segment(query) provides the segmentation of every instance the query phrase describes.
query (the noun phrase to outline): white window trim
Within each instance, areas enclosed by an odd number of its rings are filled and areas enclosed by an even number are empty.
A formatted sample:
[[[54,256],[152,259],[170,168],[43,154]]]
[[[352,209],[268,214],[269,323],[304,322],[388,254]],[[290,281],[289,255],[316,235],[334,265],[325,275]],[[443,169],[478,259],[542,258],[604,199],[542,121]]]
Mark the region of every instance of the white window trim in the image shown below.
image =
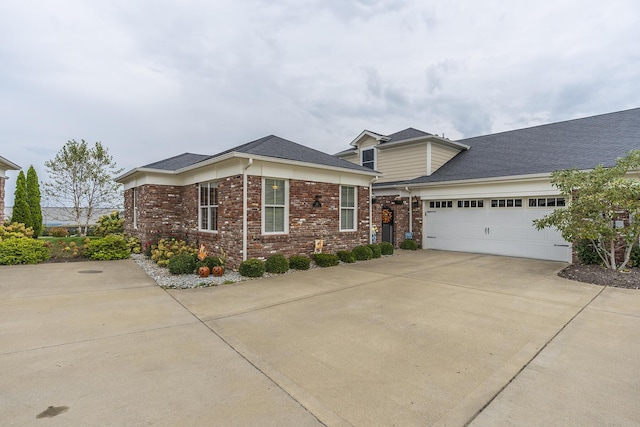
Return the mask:
[[[285,235],[289,234],[289,181],[288,179],[272,177],[262,177],[262,194],[261,205],[262,209],[261,220],[261,231],[263,235]],[[285,190],[284,213],[284,231],[272,232],[266,232],[265,227],[266,222],[265,219],[266,213],[265,204],[266,180],[269,179],[284,181]]]
[[[340,185],[340,200],[339,223],[339,230],[342,232],[350,232],[357,231],[358,217],[358,187],[350,185]],[[346,208],[342,206],[342,188],[354,188],[354,207],[346,207]],[[342,229],[342,213],[343,209],[348,209],[353,210],[354,214],[353,215],[353,228],[349,229]]]
[[[201,228],[202,222],[202,214],[201,193],[201,186],[206,184],[215,188],[219,187],[217,181],[209,181],[207,182],[203,182],[198,184],[198,231],[202,232],[213,233],[218,233],[218,230],[206,229]],[[218,211],[219,207],[219,200],[217,205],[207,205],[208,208],[215,207]]]
[[[371,170],[377,170],[377,149],[373,146],[369,147],[361,148],[360,153],[360,165],[364,167],[363,164],[364,163],[363,158],[364,152],[368,150],[372,150],[373,152],[373,169]]]

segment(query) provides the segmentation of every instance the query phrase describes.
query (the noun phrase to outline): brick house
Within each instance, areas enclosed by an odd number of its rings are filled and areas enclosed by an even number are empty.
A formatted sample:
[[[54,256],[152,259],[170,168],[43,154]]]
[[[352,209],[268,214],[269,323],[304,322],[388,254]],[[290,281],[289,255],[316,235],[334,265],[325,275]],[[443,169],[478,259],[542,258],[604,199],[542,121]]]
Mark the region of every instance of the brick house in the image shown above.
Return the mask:
[[[4,200],[5,198],[5,184],[7,179],[6,172],[9,170],[19,170],[22,168],[14,163],[1,156],[0,157],[0,224],[4,222],[4,218],[5,204]]]
[[[309,256],[313,253],[316,240],[323,240],[325,252],[334,252],[370,242],[371,209],[370,200],[371,184],[379,174],[370,169],[275,136],[268,136],[215,155],[183,154],[128,171],[115,179],[124,185],[125,231],[140,238],[144,244],[158,237],[174,236],[205,244],[214,253],[221,249],[227,253],[227,265],[235,269],[243,260],[250,258],[265,258],[278,252],[287,256],[302,254]]]
[[[272,136],[255,141],[214,156],[185,154],[130,171],[117,179],[125,185],[125,221],[127,232],[137,235],[144,241],[152,240],[154,233],[181,235],[227,251],[233,267],[247,257],[265,257],[277,252],[287,255],[312,253],[315,239],[324,239],[326,251],[331,252],[369,242],[374,235],[377,240],[390,242],[397,248],[405,238],[412,238],[423,248],[521,257],[572,262],[572,245],[555,229],[535,230],[532,221],[567,203],[550,181],[553,171],[573,168],[588,170],[599,164],[612,167],[617,159],[640,147],[640,108],[453,141],[412,127],[387,135],[365,130],[350,143],[350,148],[333,156]],[[216,203],[203,204],[205,199]]]

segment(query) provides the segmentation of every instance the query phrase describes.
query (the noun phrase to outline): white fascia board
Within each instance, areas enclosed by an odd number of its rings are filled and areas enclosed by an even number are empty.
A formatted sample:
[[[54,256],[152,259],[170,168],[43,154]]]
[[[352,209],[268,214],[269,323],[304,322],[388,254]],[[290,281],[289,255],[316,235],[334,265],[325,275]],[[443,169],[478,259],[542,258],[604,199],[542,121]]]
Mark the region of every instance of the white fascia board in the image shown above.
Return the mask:
[[[362,137],[367,136],[373,137],[375,139],[379,141],[387,141],[389,138],[385,136],[365,129],[361,134],[356,137],[350,144],[352,146],[357,146],[357,141],[359,141]]]
[[[344,172],[359,175],[364,175],[372,177],[380,176],[382,173],[371,170],[358,170],[318,164],[314,163],[295,161],[286,159],[282,159],[266,156],[260,156],[242,153],[235,153],[237,157],[249,159],[250,158],[265,162],[277,163],[295,166],[310,168],[321,169],[339,172]]]
[[[382,144],[377,148],[382,149],[389,148],[417,142],[423,142],[427,143],[429,141],[461,150],[468,150],[471,148],[470,146],[453,141],[449,140],[433,135],[423,136],[407,139]]]
[[[1,156],[0,157],[0,169],[2,169],[6,171],[9,170],[21,170],[22,168],[18,165]]]

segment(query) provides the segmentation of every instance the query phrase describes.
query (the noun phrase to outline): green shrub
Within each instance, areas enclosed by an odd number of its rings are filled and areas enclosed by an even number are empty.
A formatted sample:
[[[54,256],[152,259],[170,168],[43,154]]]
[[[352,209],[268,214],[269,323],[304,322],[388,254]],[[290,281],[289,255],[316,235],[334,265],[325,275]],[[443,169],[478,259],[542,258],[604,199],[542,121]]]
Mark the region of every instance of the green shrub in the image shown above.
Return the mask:
[[[356,246],[352,251],[354,255],[356,260],[360,261],[369,260],[373,258],[373,252],[371,248],[369,246],[365,245],[360,245],[362,246]]]
[[[337,255],[340,260],[341,261],[345,263],[354,263],[356,260],[354,255],[352,251],[339,251],[338,250]]]
[[[286,273],[289,269],[289,262],[287,258],[283,255],[279,254],[276,254],[271,256],[266,260],[265,264],[266,272],[278,274]]]
[[[307,257],[303,255],[294,255],[289,258],[289,265],[291,269],[300,270],[308,270],[310,267],[310,258]]]
[[[408,240],[405,240],[401,243],[400,248],[406,250],[416,250],[418,249],[418,245],[416,241],[407,239]]]
[[[49,235],[53,237],[67,237],[69,234],[68,229],[65,227],[55,227],[47,229],[48,236]]]
[[[379,245],[381,250],[381,254],[384,255],[393,255],[394,251],[394,248],[392,244],[388,242],[380,242]]]
[[[265,266],[264,262],[256,258],[250,258],[240,264],[238,272],[243,276],[248,277],[262,277],[265,272]]]
[[[368,246],[372,251],[372,257],[375,258],[381,258],[381,247],[377,244],[373,243],[375,244],[369,244]]]
[[[10,238],[32,238],[34,233],[32,228],[26,226],[22,223],[15,223],[0,225],[0,241]]]
[[[170,258],[179,254],[189,254],[195,257],[198,253],[198,249],[195,244],[188,243],[182,240],[173,238],[169,239],[160,239],[157,243],[152,245],[151,254],[151,259],[156,262],[160,266],[167,266]]]
[[[128,246],[131,253],[140,254],[141,252],[141,245],[140,241],[137,237],[133,236],[125,236],[126,241]]]
[[[588,265],[595,264],[601,264],[602,261],[592,243],[588,240],[584,239],[577,242],[575,246],[576,252],[577,257],[580,263]]]
[[[87,246],[86,253],[87,257],[93,260],[116,260],[129,258],[131,251],[127,241],[122,235],[109,235],[102,238],[90,240]]]
[[[170,273],[175,274],[191,274],[195,272],[196,266],[196,259],[194,255],[185,253],[181,253],[183,254],[178,254],[171,257],[168,262],[168,268]]]
[[[314,260],[319,267],[329,267],[338,265],[340,260],[337,254],[326,254],[322,253],[320,254],[314,254]]]
[[[48,260],[50,256],[50,251],[47,245],[42,241],[29,238],[19,238],[14,237],[0,240],[0,264],[4,265],[27,264],[34,264]]]
[[[204,260],[199,260],[196,262],[195,269],[196,270],[203,266],[207,266],[208,267],[211,272],[213,268],[214,267],[219,266],[223,266],[224,268],[224,262],[218,257],[212,257],[208,256],[203,259]]]
[[[97,222],[97,227],[95,231],[95,235],[103,237],[109,234],[114,234],[123,232],[124,218],[120,218],[119,214],[116,210],[109,215],[104,215],[100,217]]]
[[[636,243],[632,249],[630,256],[630,260],[632,264],[632,266],[636,267],[640,267],[640,246]]]

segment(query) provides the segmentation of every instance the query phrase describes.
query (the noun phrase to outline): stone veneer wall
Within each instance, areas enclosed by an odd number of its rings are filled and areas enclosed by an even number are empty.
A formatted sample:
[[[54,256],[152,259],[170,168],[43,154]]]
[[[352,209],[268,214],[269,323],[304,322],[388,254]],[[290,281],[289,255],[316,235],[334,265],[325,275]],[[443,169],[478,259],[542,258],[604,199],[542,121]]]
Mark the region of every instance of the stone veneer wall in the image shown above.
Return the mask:
[[[4,220],[4,212],[5,204],[4,200],[5,194],[5,181],[6,181],[4,177],[0,177],[0,224],[2,224]]]
[[[289,233],[285,235],[263,235],[261,230],[262,212],[262,176],[248,176],[247,258],[265,258],[278,252],[286,256],[297,255],[312,255],[315,239],[324,239],[324,252],[333,253],[343,249],[349,249],[369,242],[368,187],[357,187],[358,201],[357,232],[339,232],[340,194],[340,185],[306,181],[289,180]],[[242,174],[218,180],[218,232],[198,232],[198,188],[196,184],[184,187],[153,185],[137,187],[138,228],[133,229],[133,189],[125,190],[125,231],[140,238],[143,245],[156,239],[171,236],[200,242],[206,245],[210,253],[217,254],[221,248],[227,253],[227,266],[236,269],[242,260],[242,218],[243,198]],[[312,207],[317,194],[322,195],[322,207]]]

